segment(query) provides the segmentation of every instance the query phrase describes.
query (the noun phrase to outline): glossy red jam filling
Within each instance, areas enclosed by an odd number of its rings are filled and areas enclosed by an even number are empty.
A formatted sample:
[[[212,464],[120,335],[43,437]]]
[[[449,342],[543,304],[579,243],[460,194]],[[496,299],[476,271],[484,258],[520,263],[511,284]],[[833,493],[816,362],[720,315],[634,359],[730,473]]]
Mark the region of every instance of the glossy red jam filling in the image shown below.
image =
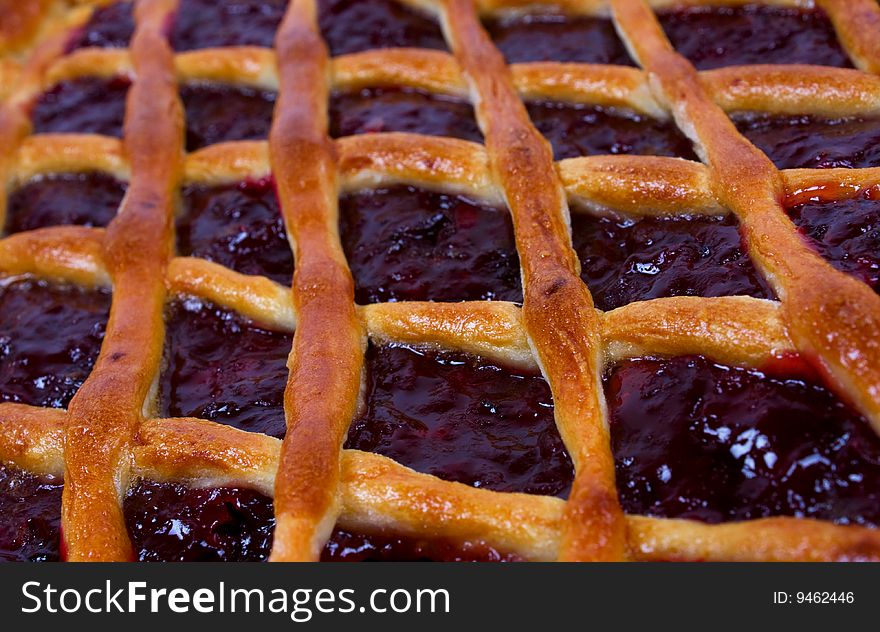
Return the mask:
[[[482,143],[482,136],[474,117],[472,106],[468,103],[454,98],[441,95],[432,95],[421,91],[407,89],[369,88],[352,93],[337,93],[332,96],[330,104],[330,135],[336,138],[358,134],[385,132],[405,132],[458,138]]]
[[[346,447],[385,455],[408,467],[449,480],[498,491],[567,496],[573,477],[573,468],[555,425],[551,393],[547,382],[539,375],[496,365],[487,360],[458,353],[414,349],[406,346],[369,346],[366,357],[367,379],[364,410],[350,426]]]
[[[356,283],[356,301],[361,304],[406,300],[413,301],[507,300],[521,302],[522,298],[520,270],[509,213],[504,209],[487,206],[461,196],[449,195],[403,186],[346,195],[340,199],[339,207],[341,240]]]
[[[416,539],[386,535],[367,535],[354,533],[337,528],[332,535],[322,552],[321,561],[331,562],[501,562],[524,561],[520,557],[513,554],[502,553],[487,545],[467,543],[461,544],[445,539]]]
[[[183,86],[180,92],[186,114],[186,147],[189,152],[214,144],[229,141],[258,140],[267,139],[271,125],[276,96],[274,92],[242,87],[204,84]]]
[[[287,0],[181,0],[179,9],[175,17],[170,37],[172,47],[177,51],[183,51],[216,47],[253,46],[271,48],[274,42],[275,34],[287,7]]]
[[[65,408],[91,371],[99,353],[110,308],[111,293],[104,290],[85,290],[70,286],[54,285],[42,281],[22,280],[7,283],[0,288],[0,401],[21,403],[52,408]]]
[[[6,232],[10,234],[46,227],[62,225],[77,225],[93,227],[104,227],[114,218],[128,186],[108,175],[97,172],[79,174],[69,173],[42,176],[13,191],[8,198]]]
[[[447,46],[439,25],[434,18],[394,0],[318,0],[320,29],[332,56],[336,56],[374,49],[405,47],[446,50]]]
[[[293,259],[278,201],[271,180],[217,186],[191,185],[182,190],[183,211],[176,224],[178,251],[180,255],[200,257],[220,264],[243,274],[266,276],[279,283],[290,285],[293,272]]]
[[[130,83],[128,79],[121,77],[107,79],[92,77],[61,81],[39,97],[35,104],[32,113],[33,133],[88,133],[119,137],[122,137],[126,97]]]
[[[159,380],[159,398],[160,414],[166,417],[195,417],[229,425],[247,431],[283,437],[286,427],[283,406],[283,397],[288,375],[286,363],[292,344],[292,335],[261,328],[243,317],[194,298],[173,302],[166,316],[165,367]]]
[[[55,478],[42,478],[11,467],[0,465],[0,562],[59,561],[61,499],[63,484]]]
[[[872,192],[857,198],[833,201],[810,201],[788,209],[789,215],[814,248],[836,268],[862,280],[880,293],[880,203]]]
[[[529,102],[527,108],[534,126],[551,142],[556,160],[581,156],[616,154],[667,156],[698,160],[692,150],[690,141],[675,127],[674,123],[661,121],[646,116],[607,109],[598,106],[549,102]]]
[[[275,523],[272,499],[256,491],[242,488],[217,488],[195,489],[180,484],[139,481],[125,496],[123,508],[128,531],[139,560],[153,562],[213,562],[220,561],[243,562],[264,561],[270,553]]]
[[[780,169],[799,168],[862,168],[880,165],[880,120],[872,118],[856,118],[826,119],[810,116],[781,116],[762,114],[742,113],[733,116],[733,120],[740,132],[767,155]]]
[[[665,359],[640,359],[622,362],[605,379],[618,488],[623,509],[628,513],[692,519],[713,523],[776,516],[795,516],[828,520],[843,524],[880,525],[880,440],[865,420],[833,396],[824,386],[796,377],[776,377],[754,370],[724,366],[698,356]]]
[[[124,48],[128,46],[134,30],[133,2],[119,2],[103,7],[96,8],[88,22],[72,36],[67,49],[69,53],[80,48],[92,47],[99,48]]]
[[[851,68],[851,62],[839,43],[832,24],[823,11],[780,7],[749,5],[742,7],[697,7],[658,13],[658,19],[675,49],[689,59],[697,68],[702,70],[734,65],[753,64],[810,64]]]
[[[628,65],[634,64],[618,36],[610,19],[582,16],[569,16],[551,13],[506,16],[484,21],[484,26],[509,63],[534,62],[546,61]]]
[[[586,214],[572,214],[573,245],[581,261],[581,276],[590,289],[596,306],[603,310],[610,310],[632,302],[672,296],[700,296],[707,297],[745,295],[761,298],[773,298],[773,294],[750,260],[742,244],[735,217],[700,217],[617,219]]]

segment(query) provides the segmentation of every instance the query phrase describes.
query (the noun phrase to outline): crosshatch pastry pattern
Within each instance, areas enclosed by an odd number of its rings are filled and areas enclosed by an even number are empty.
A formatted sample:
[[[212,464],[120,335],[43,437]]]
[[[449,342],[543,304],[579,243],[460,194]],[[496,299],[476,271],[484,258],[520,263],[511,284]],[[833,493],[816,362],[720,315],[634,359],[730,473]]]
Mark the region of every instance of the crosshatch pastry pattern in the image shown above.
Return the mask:
[[[21,0],[7,4],[0,32],[0,211],[5,229],[0,244],[0,559],[25,560],[880,560],[880,328],[877,137],[880,132],[880,9],[873,0],[797,2],[416,0],[138,0],[133,3]]]

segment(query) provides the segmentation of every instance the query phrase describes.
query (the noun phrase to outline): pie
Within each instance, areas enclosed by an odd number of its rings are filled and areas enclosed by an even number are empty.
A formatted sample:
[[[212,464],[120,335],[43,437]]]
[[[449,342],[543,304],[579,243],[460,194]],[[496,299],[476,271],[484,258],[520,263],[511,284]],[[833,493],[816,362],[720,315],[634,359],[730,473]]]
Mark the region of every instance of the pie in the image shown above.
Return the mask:
[[[417,560],[879,560],[880,538],[880,6],[872,0],[797,2],[422,0],[18,0],[5,4],[0,31],[0,215],[0,560],[303,561]]]

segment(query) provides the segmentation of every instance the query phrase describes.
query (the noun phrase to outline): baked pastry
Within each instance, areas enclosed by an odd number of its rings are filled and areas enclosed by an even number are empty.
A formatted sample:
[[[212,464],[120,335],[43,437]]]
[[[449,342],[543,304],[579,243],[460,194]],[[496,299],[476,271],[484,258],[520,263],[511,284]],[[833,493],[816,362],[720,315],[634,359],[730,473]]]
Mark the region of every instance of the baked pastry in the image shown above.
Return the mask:
[[[880,558],[880,204],[880,78],[880,7],[871,0],[757,3],[560,0],[552,4],[503,0],[142,0],[132,3],[19,0],[3,8],[0,138],[5,236],[0,242],[0,556],[6,559],[131,560],[497,559],[502,560],[851,560]]]

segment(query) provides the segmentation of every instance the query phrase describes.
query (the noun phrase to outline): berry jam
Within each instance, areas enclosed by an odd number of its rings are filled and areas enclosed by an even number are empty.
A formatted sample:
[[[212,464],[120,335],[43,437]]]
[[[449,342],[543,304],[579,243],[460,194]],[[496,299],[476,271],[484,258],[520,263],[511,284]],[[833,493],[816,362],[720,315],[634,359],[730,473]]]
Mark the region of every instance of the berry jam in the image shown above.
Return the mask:
[[[42,281],[22,280],[0,286],[0,401],[54,408],[65,408],[91,371],[99,353],[110,308],[111,294],[105,290],[84,290],[72,286],[52,285]]]
[[[416,301],[504,300],[522,302],[520,267],[509,213],[504,209],[485,206],[461,196],[449,195],[402,186],[352,194],[342,197],[339,204],[341,240],[355,280],[356,301],[361,304],[407,300]]]
[[[59,561],[61,499],[63,484],[57,479],[40,477],[0,464],[0,562]]]
[[[109,136],[122,137],[126,98],[130,82],[124,76],[108,79],[86,77],[60,82],[39,97],[35,104],[32,113],[33,133],[88,133]]]
[[[216,47],[253,46],[271,48],[274,42],[275,34],[287,7],[287,0],[182,0],[171,31],[170,41],[174,50],[183,51]]]
[[[140,481],[126,493],[123,506],[127,528],[139,560],[153,562],[205,562],[224,561],[243,562],[264,561],[270,553],[275,523],[272,499],[256,491],[239,488],[218,488],[196,489],[179,484]]]
[[[746,295],[761,298],[773,298],[773,294],[743,249],[735,217],[700,217],[616,219],[585,214],[572,214],[573,244],[581,262],[581,277],[587,284],[599,309],[610,310],[632,302],[672,296],[699,296],[708,297]]]
[[[692,150],[690,141],[671,123],[632,113],[615,112],[598,106],[549,102],[531,102],[526,105],[533,124],[551,142],[556,160],[581,156],[615,154],[627,154],[680,157],[692,160],[698,160]]]
[[[171,304],[166,316],[165,367],[160,377],[159,390],[160,415],[167,417],[196,417],[230,425],[242,430],[283,437],[286,427],[283,406],[283,397],[288,375],[286,363],[292,344],[292,335],[260,328],[242,316],[191,297]]]
[[[633,66],[633,62],[617,35],[610,19],[582,16],[568,16],[560,14],[544,13],[527,15],[515,15],[485,20],[483,25],[509,63],[536,62],[542,61],[611,64]]]
[[[262,275],[282,284],[290,285],[293,272],[293,258],[273,185],[269,180],[210,187],[199,185],[190,185],[182,190],[183,212],[178,219],[176,227],[178,251],[181,255],[199,257],[218,263],[243,274]]]
[[[468,103],[451,97],[429,94],[421,91],[408,89],[367,88],[354,93],[337,93],[332,96],[329,111],[331,136],[335,138],[366,133],[389,132],[406,132],[458,138],[478,142],[482,142],[482,136],[474,117],[472,106]]]
[[[745,113],[732,116],[739,131],[769,157],[779,169],[802,168],[862,168],[880,165],[880,118],[855,118],[826,119],[810,116],[782,116]]]
[[[186,113],[186,150],[191,151],[222,142],[248,140],[263,140],[268,138],[276,97],[276,93],[252,88],[202,84],[182,86],[180,93]]]
[[[67,51],[72,52],[77,49],[89,47],[102,48],[126,48],[129,44],[134,31],[133,2],[119,2],[103,7],[96,8],[90,19],[83,28],[75,33],[68,44]]]
[[[751,64],[810,64],[841,67],[852,67],[849,59],[838,41],[833,27],[827,15],[820,10],[812,10],[754,5],[741,7],[695,7],[659,13],[658,19],[675,49],[686,57],[701,71],[725,66]]]
[[[573,467],[555,426],[552,398],[548,384],[541,376],[495,365],[486,360],[458,353],[414,349],[404,346],[369,346],[366,356],[367,380],[364,411],[352,422],[345,447],[381,454],[413,469],[449,480],[498,491],[567,496],[573,477]]]
[[[854,276],[869,284],[876,292],[880,292],[880,202],[870,193],[857,198],[834,201],[810,201],[788,209],[789,215],[814,248],[837,269]]]
[[[369,535],[357,534],[336,528],[322,552],[321,561],[329,562],[502,562],[523,561],[519,556],[502,553],[484,544],[458,543],[443,539],[416,539],[386,535]]]
[[[692,519],[713,523],[776,516],[810,517],[845,524],[880,526],[880,440],[866,421],[817,383],[798,378],[775,377],[756,370],[723,366],[698,356],[665,359],[639,359],[622,362],[605,379],[618,488],[623,509],[628,513]]]
[[[12,192],[8,200],[6,230],[8,234],[60,225],[78,225],[92,227],[104,227],[114,218],[128,186],[108,175],[96,172],[77,174],[72,173],[54,174],[39,177]]]
[[[373,49],[401,47],[446,50],[447,46],[439,25],[433,18],[394,0],[318,0],[320,29],[332,56],[336,56]]]

